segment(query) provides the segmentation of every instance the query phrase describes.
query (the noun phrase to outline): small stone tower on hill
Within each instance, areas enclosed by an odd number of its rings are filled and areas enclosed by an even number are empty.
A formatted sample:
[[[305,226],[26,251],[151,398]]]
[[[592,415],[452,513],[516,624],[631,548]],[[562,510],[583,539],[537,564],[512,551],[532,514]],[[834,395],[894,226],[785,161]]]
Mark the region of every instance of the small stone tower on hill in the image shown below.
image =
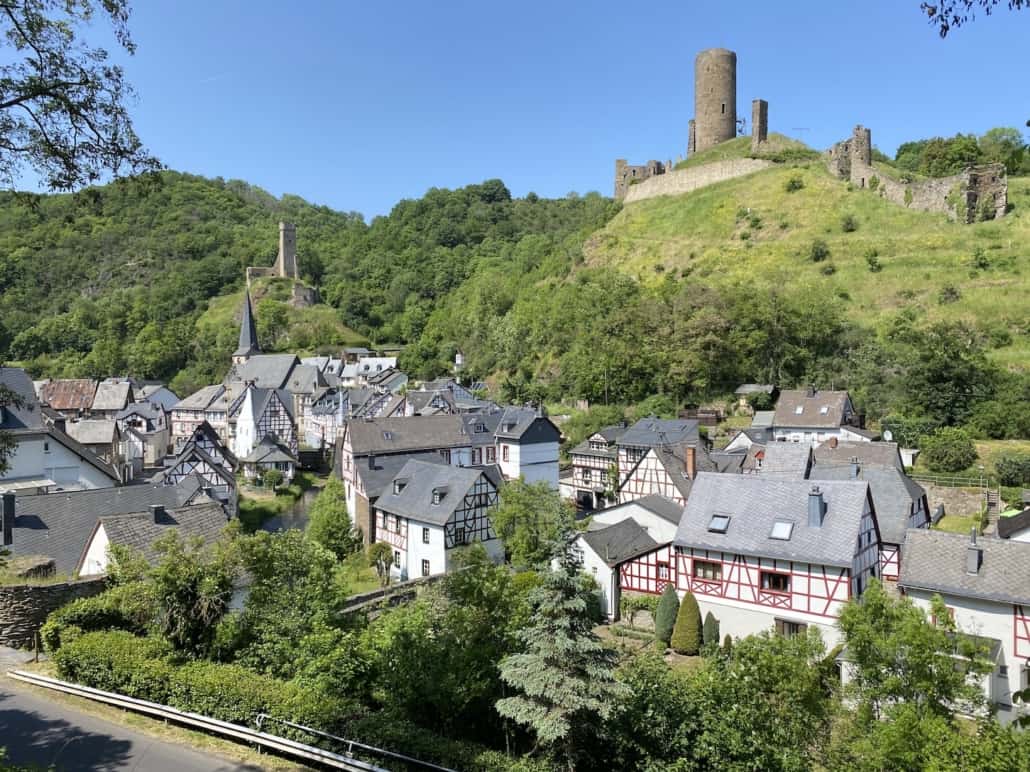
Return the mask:
[[[293,223],[279,222],[279,250],[275,266],[275,272],[278,277],[295,279],[299,278],[296,259],[296,229]]]
[[[688,151],[692,154],[726,141],[735,138],[737,130],[736,99],[736,70],[737,58],[734,52],[724,49],[707,49],[698,54],[695,61],[695,111]]]

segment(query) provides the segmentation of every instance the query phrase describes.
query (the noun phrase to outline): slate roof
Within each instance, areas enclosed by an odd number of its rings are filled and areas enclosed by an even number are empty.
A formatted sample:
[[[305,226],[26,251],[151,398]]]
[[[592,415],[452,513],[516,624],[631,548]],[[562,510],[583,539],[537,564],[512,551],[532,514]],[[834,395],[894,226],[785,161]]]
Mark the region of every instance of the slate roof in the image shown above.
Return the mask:
[[[289,449],[270,435],[265,435],[262,439],[246,457],[240,460],[244,463],[255,464],[262,463],[298,463],[297,458],[291,453]]]
[[[179,452],[163,469],[153,476],[152,482],[164,482],[181,464],[194,460],[207,463],[228,488],[235,488],[236,480],[233,472],[222,463],[194,442],[190,440]],[[230,463],[236,464],[235,457],[223,448],[222,451]]]
[[[845,406],[848,402],[848,391],[815,390],[812,394],[807,388],[798,390],[785,390],[781,392],[774,411],[773,425],[778,428],[836,428],[841,426],[844,421]],[[799,406],[803,412],[797,413]]]
[[[25,371],[20,368],[0,367],[0,384],[19,396],[22,401],[22,406],[8,405],[4,406],[0,418],[0,428],[9,430],[18,429],[42,429],[42,411],[32,383]]]
[[[98,384],[92,404],[92,409],[96,411],[119,411],[132,401],[132,384],[126,380],[104,380]]]
[[[369,453],[393,453],[467,446],[471,444],[469,436],[464,430],[464,417],[456,415],[440,415],[436,416],[423,416],[380,418],[368,420],[352,419],[347,422],[347,430],[354,455],[365,455]]]
[[[904,541],[913,507],[926,497],[925,490],[898,468],[859,464],[856,477],[852,476],[852,464],[815,463],[809,476],[811,480],[830,480],[845,481],[853,479],[869,483],[882,542],[900,545]],[[923,500],[923,508],[929,518],[928,505]]]
[[[462,414],[460,417],[463,423],[469,444],[473,447],[481,447],[493,444],[502,415],[500,409],[485,413]]]
[[[652,494],[635,500],[630,503],[637,505],[662,518],[673,524],[678,525],[683,514],[684,507],[669,499],[659,495]]]
[[[452,392],[448,390],[437,390],[431,391],[422,390],[407,392],[406,399],[414,414],[419,415],[426,414],[428,410],[435,414],[441,412],[455,412],[455,404]],[[439,407],[429,407],[434,400],[440,401],[444,404]]]
[[[221,538],[228,519],[221,505],[215,501],[192,506],[168,509],[157,517],[150,511],[100,517],[97,528],[102,525],[111,545],[124,546],[140,552],[150,563],[159,558],[153,543],[174,529],[184,541],[198,536],[207,545]]]
[[[260,351],[249,291],[245,290],[245,294],[241,317],[241,327],[238,342],[238,347],[232,356],[243,356],[248,357],[260,353]]]
[[[698,420],[689,419],[659,419],[652,416],[639,420],[627,429],[618,440],[619,446],[654,447],[665,444],[697,443],[699,439]]]
[[[178,485],[137,485],[35,495],[20,496],[16,497],[13,543],[9,549],[16,555],[44,555],[55,560],[57,574],[69,574],[74,570],[98,519],[104,516],[142,511],[152,504],[159,504],[166,507],[182,507],[199,495],[203,483],[198,477],[193,476]]]
[[[592,456],[600,458],[615,459],[617,456],[617,447],[614,445],[627,430],[626,426],[616,424],[604,427],[595,432],[569,451],[570,455],[573,454]],[[595,435],[600,435],[612,446],[607,450],[599,450],[590,448],[590,439]]]
[[[294,409],[292,397],[287,390],[280,390],[252,387],[251,401],[253,412],[253,418],[256,423],[264,413],[270,402],[276,394],[288,414],[292,417],[294,413]]]
[[[370,499],[378,498],[389,486],[391,482],[400,472],[403,467],[411,460],[417,460],[429,463],[445,464],[443,459],[437,451],[425,451],[416,453],[376,456],[371,467],[367,461],[358,462],[355,467],[356,474],[361,478],[364,488],[364,495]]]
[[[579,536],[608,566],[612,567],[651,551],[660,545],[649,536],[646,529],[631,518],[627,518],[602,529],[586,531]]]
[[[858,458],[862,467],[871,465],[904,469],[901,458],[898,444],[894,442],[838,442],[835,446],[830,442],[824,442],[814,449],[814,454],[816,462],[821,465],[849,465],[852,458]]]
[[[317,366],[301,364],[295,367],[290,375],[287,388],[291,393],[313,395],[319,387],[323,387],[327,385],[321,370]]]
[[[746,452],[737,451],[735,452],[727,452],[711,451],[709,456],[716,468],[715,471],[722,473],[740,473],[742,469],[747,456]]]
[[[115,415],[115,419],[121,421],[132,417],[137,416],[156,426],[162,425],[164,421],[165,411],[163,407],[157,403],[146,401],[139,401],[129,405]]]
[[[174,405],[173,410],[187,410],[202,411],[207,409],[216,399],[222,395],[225,390],[225,386],[218,384],[203,387]]]
[[[88,410],[92,407],[97,386],[97,382],[90,379],[62,379],[48,382],[41,387],[41,401],[47,404],[56,410],[63,411]]]
[[[768,410],[770,411],[755,411],[755,412],[752,418],[751,429],[767,429],[773,426],[775,415],[775,411]]]
[[[770,395],[775,391],[775,386],[770,384],[759,384],[747,383],[739,386],[733,393],[737,395],[745,395],[761,393],[770,394]]]
[[[759,472],[762,476],[801,480],[806,478],[811,467],[812,459],[812,453],[811,446],[807,443],[779,442],[770,442],[765,447],[764,454]]]
[[[518,440],[529,430],[537,419],[545,416],[534,408],[512,407],[505,407],[501,413],[495,434],[495,438]]]
[[[386,489],[375,504],[375,508],[399,516],[443,526],[463,502],[465,496],[484,473],[481,469],[445,465],[417,460],[409,460],[394,478],[406,483],[401,493],[394,493],[392,486]],[[439,504],[432,504],[434,490],[441,490],[444,494]]]
[[[84,445],[114,445],[118,435],[117,422],[112,419],[84,419],[76,421],[70,421],[66,423],[66,433],[75,440]]]
[[[179,397],[164,384],[157,382],[149,382],[145,381],[140,383],[135,391],[137,402],[147,402],[156,403],[166,410],[170,410],[175,404],[179,402]]]
[[[812,482],[766,478],[756,475],[726,475],[701,473],[695,481],[676,534],[675,544],[679,546],[718,550],[745,555],[807,562],[840,567],[851,567],[869,490],[866,482],[819,482],[826,507],[821,527],[809,527],[808,522],[809,494],[813,486]],[[789,541],[769,538],[775,520],[790,520],[795,524]],[[725,533],[709,532],[710,520],[717,514],[729,516],[730,520]]]
[[[978,538],[977,546],[983,550],[982,562],[977,575],[966,573],[966,554],[971,542],[968,535],[925,529],[908,529],[902,550],[903,557],[898,583],[902,587],[1008,603],[1030,604],[1030,543],[987,537]]]
[[[251,357],[248,361],[236,367],[233,379],[242,382],[253,381],[256,387],[269,389],[280,389],[286,386],[293,370],[300,362],[294,354],[260,354]]]

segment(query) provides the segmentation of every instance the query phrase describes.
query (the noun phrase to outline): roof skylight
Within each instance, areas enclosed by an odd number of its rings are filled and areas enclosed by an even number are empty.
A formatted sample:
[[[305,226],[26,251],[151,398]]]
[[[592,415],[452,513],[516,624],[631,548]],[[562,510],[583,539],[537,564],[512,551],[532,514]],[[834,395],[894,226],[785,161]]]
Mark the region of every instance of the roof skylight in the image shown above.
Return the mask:
[[[709,532],[725,534],[727,531],[730,520],[730,515],[714,514],[709,523],[708,530]]]
[[[770,538],[780,540],[789,540],[791,537],[794,525],[793,521],[778,520],[774,521],[770,535]]]

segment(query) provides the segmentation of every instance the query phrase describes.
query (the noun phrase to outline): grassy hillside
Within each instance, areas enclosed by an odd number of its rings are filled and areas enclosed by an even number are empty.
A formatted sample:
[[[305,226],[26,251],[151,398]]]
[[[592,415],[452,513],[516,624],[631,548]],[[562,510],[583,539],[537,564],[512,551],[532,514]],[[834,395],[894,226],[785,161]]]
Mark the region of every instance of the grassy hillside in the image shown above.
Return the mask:
[[[693,154],[675,165],[676,170],[695,167],[718,161],[754,157],[773,156],[788,151],[813,153],[802,142],[777,133],[769,133],[766,143],[758,154],[751,154],[751,138],[747,136],[738,137]]]
[[[718,288],[745,285],[818,288],[829,302],[841,304],[850,318],[870,327],[883,323],[886,313],[907,308],[928,319],[965,319],[986,332],[995,346],[992,355],[999,364],[1030,370],[1030,330],[1024,305],[1030,288],[1030,178],[1011,178],[1008,185],[1012,212],[997,221],[967,225],[949,222],[945,216],[905,210],[867,190],[856,190],[831,176],[820,163],[800,167],[777,167],[678,197],[661,197],[631,204],[588,241],[584,251],[588,265],[613,267],[646,283],[657,283],[670,274]],[[828,248],[828,257],[817,262],[812,259],[813,244],[819,240]],[[797,175],[803,182],[802,189],[787,193],[787,180]],[[855,230],[845,230],[844,216],[853,218]]]

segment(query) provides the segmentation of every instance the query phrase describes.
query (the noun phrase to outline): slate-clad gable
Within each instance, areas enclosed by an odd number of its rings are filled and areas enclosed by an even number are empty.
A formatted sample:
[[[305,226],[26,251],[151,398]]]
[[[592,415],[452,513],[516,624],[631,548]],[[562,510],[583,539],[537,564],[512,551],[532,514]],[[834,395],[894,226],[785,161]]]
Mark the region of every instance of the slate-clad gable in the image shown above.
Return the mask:
[[[375,504],[377,510],[423,522],[444,525],[462,504],[465,497],[484,474],[480,469],[456,467],[417,460],[409,460],[394,479],[405,483],[399,493],[391,487],[384,491]],[[439,503],[433,504],[434,491],[445,491]]]
[[[627,518],[607,527],[583,533],[581,538],[608,566],[612,567],[656,549],[659,545],[648,533],[646,529],[631,518]]]

